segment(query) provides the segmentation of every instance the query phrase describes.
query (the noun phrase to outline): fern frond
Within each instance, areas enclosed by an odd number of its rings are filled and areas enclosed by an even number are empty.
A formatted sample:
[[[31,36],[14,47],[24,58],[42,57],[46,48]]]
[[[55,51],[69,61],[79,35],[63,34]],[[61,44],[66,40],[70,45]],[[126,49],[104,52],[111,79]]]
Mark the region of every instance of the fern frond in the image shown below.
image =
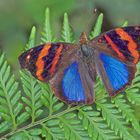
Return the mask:
[[[94,38],[100,34],[101,33],[101,29],[103,21],[103,14],[101,13],[98,17],[95,25],[92,32],[91,31],[90,37],[89,35],[90,40]]]
[[[49,42],[54,42],[55,40],[53,36],[50,22],[50,12],[49,8],[46,8],[45,15],[44,25],[44,29],[42,33],[41,41],[44,43]]]
[[[61,110],[61,109],[64,105],[64,103],[59,101],[54,95],[49,86],[49,84],[45,84],[40,82],[42,93],[41,99],[43,104],[48,108],[48,112],[49,116],[53,114],[55,112],[59,110]]]
[[[138,63],[137,66],[137,72],[136,72],[134,80],[132,81],[132,85],[127,89],[126,90],[126,94],[129,101],[133,104],[140,105],[140,63]]]
[[[21,111],[23,107],[23,105],[19,102],[21,97],[21,93],[18,89],[18,84],[15,80],[15,79],[14,75],[11,75],[11,72],[10,67],[5,59],[5,58],[4,54],[1,54],[0,57],[0,113],[1,118],[0,129],[0,133],[4,132],[5,131],[11,127],[15,130],[17,128],[18,124],[18,116]]]
[[[69,139],[78,140],[82,140],[83,138],[77,133],[80,131],[76,131],[72,126],[70,123],[73,123],[71,121],[64,119],[62,118],[63,117],[59,118],[61,122],[62,124],[63,122],[63,127],[65,131],[64,132],[65,138],[68,140]],[[72,119],[72,121],[73,121],[73,120]]]
[[[42,103],[40,99],[41,95],[42,94],[41,89],[38,83],[35,78],[34,79],[30,73],[26,71],[26,72],[24,71],[23,73],[21,70],[20,75],[21,73],[21,79],[23,86],[24,92],[25,90],[26,97],[22,97],[23,102],[27,105],[25,108],[27,113],[28,113],[30,117],[31,115],[31,119],[32,123],[34,123],[36,119],[40,116],[43,111],[44,110],[40,109],[42,107]]]
[[[62,32],[62,41],[72,43],[74,42],[73,34],[72,29],[69,24],[68,15],[66,12],[64,15],[63,25]]]
[[[60,122],[64,129],[65,130],[64,133],[66,139],[80,140],[84,140],[89,138],[88,137],[87,131],[84,130],[82,124],[81,126],[81,122],[80,119],[78,119],[76,114],[74,112],[70,112],[70,113],[65,114],[61,117],[59,117]]]
[[[42,125],[42,136],[46,138],[47,140],[58,139],[58,140],[65,139],[63,140],[74,138],[72,139],[80,140],[84,138],[88,138],[88,136],[86,132],[84,131],[82,126],[80,120],[77,119],[77,115],[73,111],[80,107],[68,107],[68,108],[56,114],[49,116],[48,116],[48,120],[44,123],[40,124]],[[50,116],[51,119],[49,119]]]
[[[116,139],[118,138],[112,130],[108,128],[107,124],[105,124],[104,119],[101,117],[100,112],[93,110],[94,109],[90,106],[86,106],[82,108],[79,108],[78,111],[79,111],[78,114],[79,118],[82,122],[83,128],[87,130],[89,137],[90,137],[94,140],[111,140]]]
[[[27,44],[26,45],[25,49],[28,50],[31,48],[35,47],[35,43],[36,35],[36,27],[34,25],[31,30],[29,39]]]
[[[63,129],[59,127],[59,120],[57,119],[53,119],[49,121],[47,121],[47,122],[42,124],[42,137],[47,139],[48,140],[53,140],[51,139],[56,140],[61,140],[59,139],[64,140],[65,140],[64,131]]]
[[[34,47],[35,45],[36,31],[36,27],[34,25],[31,30],[31,31],[30,35],[29,40],[25,48],[25,50],[27,50]]]
[[[40,82],[42,93],[41,100],[44,106],[48,108],[48,112],[50,116],[51,115],[53,111],[53,104],[56,102],[54,101],[53,100],[53,94],[48,83],[47,85],[45,84]],[[56,100],[57,102],[57,99]]]
[[[117,136],[119,133],[120,138],[123,138],[125,140],[125,139],[127,140],[128,139],[135,140],[135,139],[128,131],[126,126],[127,124],[123,118],[122,116],[117,109],[116,109],[114,104],[108,103],[106,99],[103,99],[97,102],[96,103],[96,104],[98,108],[98,111],[99,109],[102,113],[103,118],[107,121],[108,126],[110,126],[112,130],[114,130]]]
[[[129,26],[128,25],[128,21],[125,21],[122,26],[123,27]]]
[[[114,102],[117,108],[118,108],[120,112],[122,112],[123,117],[126,118],[127,122],[130,121],[135,129],[136,129],[136,130],[140,135],[140,126],[138,121],[135,115],[134,116],[134,111],[128,103],[124,97],[124,95],[120,95],[122,94],[119,95],[112,100],[113,104]]]

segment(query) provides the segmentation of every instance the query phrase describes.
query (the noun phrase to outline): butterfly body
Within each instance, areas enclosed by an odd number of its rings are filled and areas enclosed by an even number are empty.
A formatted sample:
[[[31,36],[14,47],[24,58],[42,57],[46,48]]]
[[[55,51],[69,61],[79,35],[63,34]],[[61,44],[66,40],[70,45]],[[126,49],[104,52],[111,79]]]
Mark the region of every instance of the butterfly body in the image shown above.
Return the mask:
[[[96,80],[96,76],[98,72],[110,96],[114,96],[125,89],[129,85],[131,84],[134,78],[136,70],[136,65],[140,58],[140,27],[134,27],[129,27],[119,28],[106,32],[101,35],[90,41],[87,40],[85,33],[82,33],[80,39],[79,44],[66,43],[62,42],[52,43],[48,43],[31,49],[23,53],[19,58],[20,63],[22,68],[29,70],[33,76],[40,80],[44,82],[49,82],[52,89],[57,97],[61,100],[69,104],[92,104],[95,99],[94,87]]]

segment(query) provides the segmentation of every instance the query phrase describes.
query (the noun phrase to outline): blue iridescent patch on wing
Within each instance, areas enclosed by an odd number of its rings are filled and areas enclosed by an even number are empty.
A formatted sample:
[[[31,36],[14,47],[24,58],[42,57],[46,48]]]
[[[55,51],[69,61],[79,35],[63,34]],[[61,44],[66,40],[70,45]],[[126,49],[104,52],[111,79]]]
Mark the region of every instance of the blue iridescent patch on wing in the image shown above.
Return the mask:
[[[110,56],[103,53],[101,53],[100,56],[100,58],[103,63],[107,76],[114,90],[118,90],[122,87],[128,82],[129,78],[129,73],[128,69],[126,65],[120,61]]]
[[[84,89],[83,88],[82,83],[78,69],[78,64],[77,62],[73,62],[70,66],[68,66],[64,72],[64,75],[62,81],[62,88],[64,96],[68,99],[66,100],[73,101],[84,101],[85,99]]]

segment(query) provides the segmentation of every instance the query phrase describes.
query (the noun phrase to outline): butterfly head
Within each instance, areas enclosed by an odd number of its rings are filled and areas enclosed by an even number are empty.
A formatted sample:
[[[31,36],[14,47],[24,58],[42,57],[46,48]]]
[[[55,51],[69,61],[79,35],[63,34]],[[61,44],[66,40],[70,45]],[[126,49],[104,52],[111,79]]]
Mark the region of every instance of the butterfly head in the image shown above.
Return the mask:
[[[80,44],[81,45],[86,44],[84,45],[88,45],[88,40],[85,32],[82,32],[80,38],[79,42]]]

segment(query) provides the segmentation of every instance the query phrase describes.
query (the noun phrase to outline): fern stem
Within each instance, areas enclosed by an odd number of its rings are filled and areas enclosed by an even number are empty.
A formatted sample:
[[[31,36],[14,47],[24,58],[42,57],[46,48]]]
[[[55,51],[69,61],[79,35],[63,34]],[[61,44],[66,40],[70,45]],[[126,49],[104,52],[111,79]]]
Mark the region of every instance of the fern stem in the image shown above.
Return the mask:
[[[50,94],[50,101],[49,112],[49,116],[51,116],[53,112],[52,108],[53,106],[52,100],[53,96],[53,94]]]
[[[35,97],[34,92],[32,92],[32,99],[31,97],[32,101],[31,100],[32,104],[32,115],[31,113],[32,119],[32,123],[36,122],[35,121],[35,110],[34,105],[35,107],[35,102],[34,95]],[[32,89],[34,89],[33,82],[31,79],[30,83],[31,81],[31,91],[35,91]]]
[[[76,106],[69,109],[67,109],[57,114],[52,115],[47,117],[48,118],[44,118],[31,124],[25,126],[18,129],[18,130],[10,132],[4,135],[3,134],[3,138],[5,138],[10,137],[10,136],[15,134],[15,133],[23,131],[35,126],[40,125],[45,122],[51,119],[57,118],[65,114],[66,113],[73,111],[77,109],[86,106],[84,105],[80,106]]]

